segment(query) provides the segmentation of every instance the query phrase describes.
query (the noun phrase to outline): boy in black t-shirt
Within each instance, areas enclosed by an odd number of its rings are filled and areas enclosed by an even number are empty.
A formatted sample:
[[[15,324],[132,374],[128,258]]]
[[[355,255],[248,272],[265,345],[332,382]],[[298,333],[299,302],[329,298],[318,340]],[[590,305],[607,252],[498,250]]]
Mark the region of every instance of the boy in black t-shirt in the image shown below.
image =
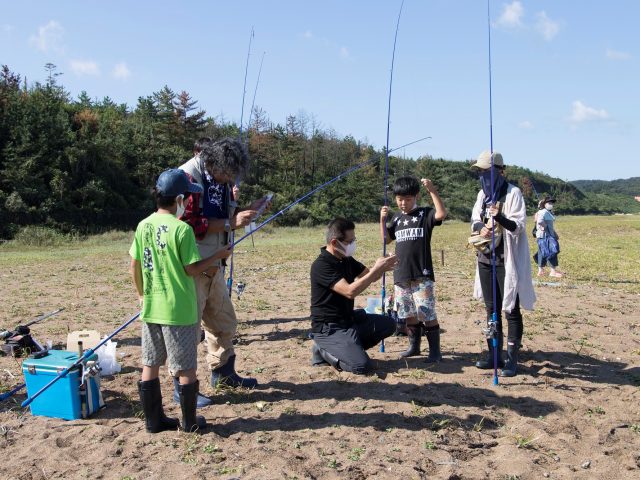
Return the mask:
[[[386,205],[381,210],[380,222],[382,238],[388,243],[396,240],[396,253],[399,263],[394,272],[394,296],[398,317],[406,321],[409,340],[409,348],[400,354],[400,358],[419,355],[423,330],[425,331],[429,345],[429,355],[425,361],[432,363],[441,361],[440,342],[440,329],[435,310],[435,281],[431,253],[431,234],[434,227],[441,224],[447,214],[446,210],[436,188],[429,179],[421,179],[422,184],[430,194],[435,208],[418,206],[420,183],[416,177],[406,176],[397,179],[392,187],[399,210],[388,221],[389,209]]]
[[[354,310],[354,299],[372,283],[380,278],[384,272],[392,270],[397,262],[395,255],[379,258],[370,269],[352,257],[356,248],[355,226],[352,222],[343,218],[336,218],[328,226],[326,237],[326,246],[321,248],[320,256],[311,265],[311,314],[313,339],[312,362],[313,366],[330,365],[337,369],[359,374],[367,373],[371,368],[371,363],[366,351],[394,332],[396,323],[388,316],[368,314],[362,309]]]

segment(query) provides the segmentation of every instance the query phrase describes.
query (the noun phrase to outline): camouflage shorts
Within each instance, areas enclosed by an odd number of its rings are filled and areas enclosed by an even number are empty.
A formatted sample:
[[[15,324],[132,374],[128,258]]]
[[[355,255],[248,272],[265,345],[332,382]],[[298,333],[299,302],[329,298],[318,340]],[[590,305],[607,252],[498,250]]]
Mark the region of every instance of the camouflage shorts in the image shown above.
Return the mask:
[[[435,309],[435,282],[425,278],[418,279],[399,283],[394,286],[395,305],[398,317],[404,319],[416,317],[419,322],[430,322],[437,321],[437,317]]]

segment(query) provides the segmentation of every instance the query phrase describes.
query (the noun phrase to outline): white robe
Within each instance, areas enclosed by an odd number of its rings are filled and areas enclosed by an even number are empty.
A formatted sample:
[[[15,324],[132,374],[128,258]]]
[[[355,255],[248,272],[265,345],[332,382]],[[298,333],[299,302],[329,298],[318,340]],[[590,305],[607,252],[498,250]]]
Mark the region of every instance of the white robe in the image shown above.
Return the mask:
[[[513,232],[503,229],[505,276],[502,309],[510,312],[515,306],[516,296],[519,296],[520,307],[527,310],[533,310],[536,297],[533,286],[532,278],[530,252],[527,235],[526,224],[526,206],[520,189],[509,183],[504,204],[502,208],[503,215],[516,223],[517,227]],[[480,190],[473,208],[471,220],[472,228],[474,224],[481,222],[482,205],[485,197],[484,191]],[[483,299],[477,264],[474,288],[474,297]]]

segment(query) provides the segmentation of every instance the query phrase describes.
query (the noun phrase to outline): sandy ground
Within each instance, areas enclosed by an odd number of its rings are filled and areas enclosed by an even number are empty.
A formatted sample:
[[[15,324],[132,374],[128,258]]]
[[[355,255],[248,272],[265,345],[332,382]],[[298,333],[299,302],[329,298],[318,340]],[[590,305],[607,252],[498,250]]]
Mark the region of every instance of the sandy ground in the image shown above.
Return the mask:
[[[124,353],[122,373],[102,379],[107,407],[87,420],[68,421],[35,416],[18,408],[25,391],[0,405],[0,478],[28,480],[60,478],[135,479],[200,478],[285,479],[389,479],[582,478],[615,479],[640,478],[640,319],[637,294],[565,281],[558,286],[536,286],[539,302],[535,312],[526,314],[521,374],[494,386],[490,374],[473,368],[484,340],[475,321],[482,317],[483,308],[470,298],[471,275],[446,268],[439,268],[438,312],[445,331],[442,337],[444,362],[427,368],[422,358],[396,359],[408,340],[402,336],[389,338],[384,352],[370,351],[378,369],[375,376],[358,376],[310,366],[307,260],[281,265],[274,262],[265,267],[239,267],[238,275],[249,284],[243,298],[234,300],[240,321],[237,349],[239,371],[257,377],[261,385],[254,390],[216,391],[206,384],[207,372],[202,363],[198,369],[204,392],[214,397],[216,404],[201,411],[212,424],[202,435],[169,432],[146,434],[140,415],[136,386],[140,371],[139,324],[120,334],[118,351]],[[71,254],[45,264],[29,261],[2,272],[1,318],[3,326],[65,305],[65,312],[33,328],[37,339],[64,342],[68,330],[92,327],[106,334],[135,313],[135,301],[126,273],[127,253],[97,253],[100,263]],[[0,377],[5,387],[22,382],[19,360],[5,357],[0,358]],[[178,409],[171,399],[172,385],[163,371],[164,402],[167,413],[178,416]]]

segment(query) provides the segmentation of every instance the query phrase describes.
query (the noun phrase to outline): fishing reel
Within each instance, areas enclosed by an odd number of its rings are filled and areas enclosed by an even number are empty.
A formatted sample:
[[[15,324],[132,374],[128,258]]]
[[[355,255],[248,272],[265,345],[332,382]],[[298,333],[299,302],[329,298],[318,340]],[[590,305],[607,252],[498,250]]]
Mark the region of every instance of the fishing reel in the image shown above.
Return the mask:
[[[489,321],[485,324],[487,325],[481,329],[486,338],[489,339],[495,338],[497,334],[497,322],[493,321]]]

